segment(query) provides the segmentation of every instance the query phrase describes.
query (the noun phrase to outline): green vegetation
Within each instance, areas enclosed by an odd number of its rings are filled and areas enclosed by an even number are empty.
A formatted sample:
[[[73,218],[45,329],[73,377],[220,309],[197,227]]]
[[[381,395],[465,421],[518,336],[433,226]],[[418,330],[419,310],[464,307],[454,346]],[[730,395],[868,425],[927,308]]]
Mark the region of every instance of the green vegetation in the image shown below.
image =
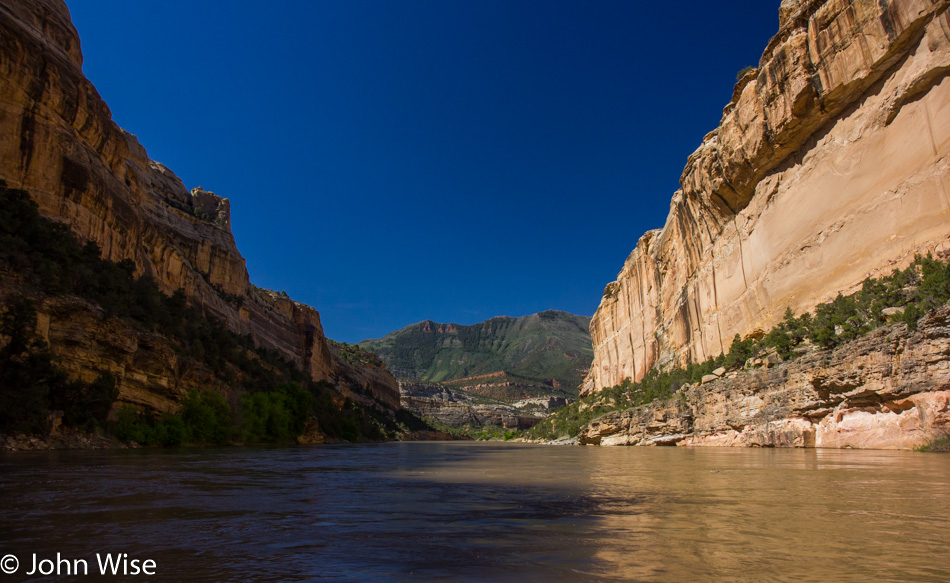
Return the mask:
[[[556,311],[548,311],[520,318],[498,317],[473,325],[439,324],[428,320],[391,333],[381,339],[362,341],[359,346],[378,355],[395,375],[427,382],[444,382],[501,372],[519,377],[518,381],[536,395],[553,394],[573,397],[593,357],[589,328],[590,318]],[[478,382],[492,383],[491,377]]]
[[[401,429],[384,414],[364,410],[340,398],[327,383],[315,381],[273,351],[257,347],[249,336],[237,335],[198,308],[187,304],[183,292],[165,296],[149,276],[134,277],[134,264],[128,260],[116,263],[103,259],[96,243],[80,245],[66,225],[42,218],[26,191],[9,189],[0,180],[0,274],[21,292],[0,298],[0,341],[7,341],[0,349],[0,433],[40,433],[46,429],[49,410],[63,410],[63,425],[86,430],[109,429],[120,439],[152,444],[255,442],[293,442],[311,418],[325,435],[349,441],[384,439]],[[220,384],[229,388],[235,400],[230,404],[216,391],[192,391],[184,401],[180,413],[156,418],[125,409],[110,428],[105,419],[117,396],[114,379],[106,373],[91,383],[71,381],[56,367],[45,342],[36,333],[36,299],[72,295],[99,306],[108,317],[119,317],[137,330],[163,335],[186,363],[208,369]]]
[[[254,392],[244,395],[241,402],[242,424],[241,440],[251,442],[283,442],[292,441],[303,432],[310,413],[311,395],[293,383],[288,383],[269,393]],[[358,432],[344,431],[340,433],[350,433],[346,438],[358,439]]]
[[[344,342],[339,342],[329,339],[327,339],[332,352],[348,363],[356,366],[373,367],[382,367],[383,361],[375,354],[362,348],[358,345]]]
[[[515,430],[508,430],[503,427],[495,425],[489,425],[472,430],[466,433],[471,437],[479,441],[499,440],[508,441],[518,436],[519,432]]]
[[[415,431],[420,431],[439,432],[455,436],[460,438],[471,437],[470,432],[463,428],[457,428],[449,425],[433,417],[421,415],[406,409],[399,409],[396,414],[396,422],[403,433],[407,433]]]
[[[180,445],[184,443],[209,444],[226,444],[232,442],[233,424],[230,407],[221,394],[213,391],[199,392],[192,389],[183,401],[181,411],[177,414],[166,414],[161,419],[137,413],[132,408],[124,408],[120,411],[112,428],[114,435],[122,441],[133,441],[143,445]]]
[[[747,66],[737,72],[736,79],[737,82],[743,78],[746,74],[757,69],[753,66]]]
[[[685,368],[679,368],[666,372],[650,371],[639,383],[634,383],[628,378],[618,385],[606,388],[596,394],[587,396],[559,409],[544,420],[525,432],[528,438],[550,440],[562,437],[576,437],[590,421],[612,411],[623,410],[649,403],[657,399],[668,398],[684,384],[699,382],[703,376],[722,365],[724,358],[720,356],[700,364],[692,364]]]
[[[481,441],[507,441],[517,436],[519,432],[511,430],[507,430],[503,427],[496,425],[488,425],[475,428],[465,427],[460,430],[470,438]]]
[[[943,436],[926,445],[914,448],[915,451],[920,452],[937,452],[946,453],[950,452],[950,436]]]
[[[476,427],[466,426],[456,428],[447,426],[452,434],[480,441],[507,441],[521,435],[517,430],[508,430],[501,426],[495,425],[488,425]]]
[[[47,429],[47,411],[54,409],[63,411],[63,423],[91,431],[102,425],[117,394],[114,377],[106,373],[91,383],[69,380],[65,374],[54,366],[46,343],[34,333],[36,322],[36,310],[34,301],[21,296],[10,298],[0,319],[0,336],[8,338],[0,352],[0,433],[35,433]]]
[[[234,442],[249,443],[292,443],[303,433],[309,420],[316,416],[317,425],[327,434],[349,441],[357,441],[368,437],[378,439],[383,437],[380,427],[364,417],[360,410],[350,405],[341,411],[325,404],[316,406],[313,392],[302,389],[297,383],[285,383],[272,392],[250,392],[242,395],[237,407],[233,408],[220,392],[191,390],[183,401],[180,412],[159,417],[138,413],[130,408],[122,409],[112,427],[113,434],[122,441],[134,441],[142,445],[225,444]]]
[[[670,398],[683,384],[700,382],[703,376],[720,367],[732,370],[743,368],[750,359],[775,354],[786,360],[797,357],[809,343],[823,349],[831,349],[855,339],[889,322],[902,321],[912,330],[916,329],[920,317],[950,301],[950,264],[918,255],[909,267],[882,278],[865,280],[860,291],[848,296],[838,295],[833,301],[817,305],[814,314],[805,313],[798,318],[787,308],[783,321],[763,337],[742,339],[736,334],[727,354],[666,372],[652,371],[637,384],[626,378],[620,385],[603,389],[600,393],[583,398],[559,410],[525,433],[528,438],[549,439],[576,436],[592,420],[609,412],[644,405],[656,399]],[[884,313],[887,308],[897,308],[890,317]]]

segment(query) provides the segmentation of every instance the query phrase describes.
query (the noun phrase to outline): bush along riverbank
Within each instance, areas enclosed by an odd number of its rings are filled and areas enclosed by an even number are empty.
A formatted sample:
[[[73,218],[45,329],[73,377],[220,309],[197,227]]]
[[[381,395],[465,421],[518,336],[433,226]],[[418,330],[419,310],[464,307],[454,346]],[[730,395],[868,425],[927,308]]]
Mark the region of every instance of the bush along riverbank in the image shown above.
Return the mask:
[[[522,435],[526,440],[545,441],[576,437],[593,421],[607,414],[674,398],[683,387],[702,385],[744,369],[773,366],[780,363],[793,361],[814,351],[831,351],[861,338],[883,326],[904,324],[910,332],[915,331],[921,318],[930,314],[950,301],[950,265],[929,256],[917,256],[911,265],[882,278],[865,280],[859,292],[846,296],[840,294],[832,301],[818,305],[813,312],[796,316],[788,309],[780,324],[761,337],[743,339],[736,335],[727,353],[705,361],[666,371],[653,370],[637,383],[627,379],[620,384],[583,398],[559,410]]]

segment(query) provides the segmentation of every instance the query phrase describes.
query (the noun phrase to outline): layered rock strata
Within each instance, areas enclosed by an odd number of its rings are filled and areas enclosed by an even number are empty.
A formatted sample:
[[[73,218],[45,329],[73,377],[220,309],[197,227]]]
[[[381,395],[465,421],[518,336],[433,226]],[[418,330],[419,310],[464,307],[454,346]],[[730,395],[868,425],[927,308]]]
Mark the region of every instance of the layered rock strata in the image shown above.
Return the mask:
[[[182,288],[190,302],[224,321],[233,332],[251,335],[260,346],[272,349],[310,373],[315,380],[327,380],[352,399],[393,409],[398,407],[398,388],[394,378],[384,370],[363,370],[332,356],[316,310],[289,298],[257,289],[249,281],[247,270],[230,231],[230,202],[199,187],[189,191],[172,171],[149,158],[137,139],[114,124],[109,109],[83,74],[79,39],[63,0],[5,0],[0,6],[0,162],[0,177],[10,186],[28,191],[46,216],[67,223],[82,240],[97,242],[108,260],[133,260],[138,274],[152,276],[166,294]],[[140,387],[116,362],[121,401],[142,401],[141,392],[154,391],[157,404],[171,379],[160,374]],[[70,322],[58,322],[55,310],[48,313],[51,329],[70,326]]]
[[[835,350],[813,351],[791,362],[742,372],[696,386],[683,387],[673,398],[624,411],[614,412],[592,421],[579,437],[582,444],[639,445],[735,446],[906,449],[922,446],[950,433],[950,305],[921,320],[917,331],[910,331],[904,323],[884,327]]]
[[[950,18],[950,0],[788,0],[782,3],[779,31],[766,48],[758,67],[740,80],[718,126],[688,160],[664,227],[643,235],[615,281],[608,285],[590,328],[596,356],[581,393],[585,395],[628,378],[639,380],[652,368],[702,361],[726,351],[732,338],[771,329],[789,306],[798,314],[857,286],[867,277],[884,274],[911,261],[914,254],[932,252],[943,258],[950,247]]]
[[[499,426],[508,429],[528,429],[544,418],[550,409],[565,404],[566,400],[553,397],[538,399],[529,399],[510,405],[499,403],[480,402],[467,394],[452,390],[440,384],[399,381],[400,395],[403,408],[425,417],[431,417],[455,428],[466,427],[477,428],[485,426]]]

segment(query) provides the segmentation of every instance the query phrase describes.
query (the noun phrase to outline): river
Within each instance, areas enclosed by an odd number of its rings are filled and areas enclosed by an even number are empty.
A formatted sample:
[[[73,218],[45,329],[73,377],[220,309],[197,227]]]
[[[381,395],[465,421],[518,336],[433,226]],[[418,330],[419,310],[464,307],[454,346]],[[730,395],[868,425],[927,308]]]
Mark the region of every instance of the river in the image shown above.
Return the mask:
[[[98,560],[124,552],[127,566],[154,560],[154,574],[109,578],[126,581],[734,581],[950,581],[950,455],[846,450],[814,450],[554,447],[519,444],[430,442],[306,447],[0,453],[0,554],[18,558],[15,575],[0,575],[0,581],[100,580]],[[66,577],[66,569],[83,569],[89,576]],[[41,568],[29,578],[35,560]]]

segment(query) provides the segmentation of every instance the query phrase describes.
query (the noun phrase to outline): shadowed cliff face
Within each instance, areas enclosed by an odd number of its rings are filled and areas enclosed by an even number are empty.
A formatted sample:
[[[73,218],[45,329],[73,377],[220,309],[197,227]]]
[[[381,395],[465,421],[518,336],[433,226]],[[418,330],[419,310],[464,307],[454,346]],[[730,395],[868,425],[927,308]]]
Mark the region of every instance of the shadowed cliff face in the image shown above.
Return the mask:
[[[313,308],[251,286],[244,261],[230,232],[229,201],[199,188],[188,191],[174,172],[149,159],[136,138],[112,123],[111,112],[82,72],[81,44],[62,0],[5,0],[0,6],[0,128],[0,176],[9,186],[29,191],[46,216],[68,223],[81,239],[98,243],[106,258],[116,261],[132,259],[139,274],[151,275],[166,294],[182,288],[191,302],[224,321],[233,332],[250,335],[262,346],[274,349],[319,380],[329,380],[345,395],[370,405],[366,392],[387,408],[398,408],[399,396],[396,380],[384,370],[357,368],[331,355],[317,312]]]
[[[790,306],[798,314],[853,288],[867,277],[880,275],[910,262],[914,254],[932,252],[943,258],[950,249],[950,16],[947,0],[791,0],[781,3],[780,30],[766,48],[758,68],[741,78],[718,126],[688,160],[664,227],[643,235],[615,281],[609,285],[590,327],[596,355],[581,394],[618,384],[625,378],[640,379],[653,367],[704,361],[727,350],[732,338],[770,329]]]

